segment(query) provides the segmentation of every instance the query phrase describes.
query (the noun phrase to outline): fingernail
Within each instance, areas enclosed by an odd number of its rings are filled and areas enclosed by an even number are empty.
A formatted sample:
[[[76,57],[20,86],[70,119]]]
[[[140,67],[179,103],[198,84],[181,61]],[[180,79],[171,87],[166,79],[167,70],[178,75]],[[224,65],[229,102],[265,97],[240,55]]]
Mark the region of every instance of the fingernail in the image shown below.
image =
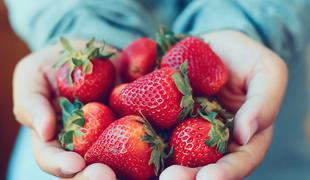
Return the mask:
[[[78,172],[82,169],[84,168],[85,164],[83,160],[79,157],[73,153],[67,152],[63,153],[59,153],[59,154],[55,156],[54,160],[55,160],[57,165],[59,165],[60,169],[63,174],[69,175],[74,174]]]
[[[244,135],[241,140],[242,140],[242,144],[244,145],[248,143],[253,135],[256,133],[257,129],[257,123],[256,121],[252,121],[249,125],[246,132],[248,133],[244,134]]]

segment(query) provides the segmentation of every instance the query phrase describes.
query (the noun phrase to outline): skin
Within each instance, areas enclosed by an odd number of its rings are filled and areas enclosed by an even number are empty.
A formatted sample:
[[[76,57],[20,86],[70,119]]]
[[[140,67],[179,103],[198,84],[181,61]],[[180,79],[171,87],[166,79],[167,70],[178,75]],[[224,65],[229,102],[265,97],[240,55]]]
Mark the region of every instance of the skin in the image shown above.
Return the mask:
[[[227,84],[219,93],[218,98],[225,107],[236,113],[234,136],[235,141],[229,147],[230,153],[222,158],[217,163],[198,168],[188,168],[180,166],[170,166],[160,176],[160,180],[177,179],[212,179],[216,180],[229,179],[241,179],[249,174],[261,163],[270,144],[272,136],[272,125],[280,106],[287,83],[287,69],[284,61],[271,51],[240,32],[232,31],[223,31],[206,34],[203,38],[210,43],[215,52],[220,56],[230,71],[230,78]],[[103,177],[108,180],[116,180],[116,175],[108,166],[101,164],[94,164],[86,167],[85,163],[82,157],[76,153],[64,151],[59,145],[56,139],[55,129],[56,123],[55,98],[55,86],[54,82],[55,72],[52,66],[60,57],[61,45],[55,45],[26,56],[16,67],[13,84],[14,90],[14,112],[17,120],[22,124],[32,129],[32,138],[34,155],[40,168],[46,172],[65,179],[99,179]],[[72,45],[76,48],[82,48],[87,41],[71,40]]]

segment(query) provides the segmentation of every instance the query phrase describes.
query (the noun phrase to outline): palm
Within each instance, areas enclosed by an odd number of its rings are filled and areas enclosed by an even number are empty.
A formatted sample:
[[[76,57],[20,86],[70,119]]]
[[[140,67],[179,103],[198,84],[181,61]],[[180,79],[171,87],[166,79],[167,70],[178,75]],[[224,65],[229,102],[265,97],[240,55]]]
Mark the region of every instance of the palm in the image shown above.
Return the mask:
[[[265,47],[257,43],[241,33],[232,31],[223,31],[204,35],[205,42],[209,42],[214,51],[219,55],[226,65],[229,71],[229,79],[227,83],[221,90],[217,97],[221,104],[227,109],[236,113],[233,134],[235,142],[231,143],[229,149],[230,153],[226,155],[216,163],[205,166],[200,169],[177,166],[172,166],[165,170],[161,176],[161,180],[170,179],[241,179],[250,174],[258,165],[262,160],[270,144],[272,135],[272,124],[279,109],[286,85],[287,74],[285,65],[281,59]]]

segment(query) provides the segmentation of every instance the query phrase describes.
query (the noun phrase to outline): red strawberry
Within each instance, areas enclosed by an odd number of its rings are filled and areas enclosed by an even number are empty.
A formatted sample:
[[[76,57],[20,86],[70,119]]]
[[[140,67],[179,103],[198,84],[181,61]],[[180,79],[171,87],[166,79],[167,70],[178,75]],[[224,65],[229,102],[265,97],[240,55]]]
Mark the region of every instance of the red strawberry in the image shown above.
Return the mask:
[[[122,113],[119,115],[138,115],[141,113],[145,115],[147,119],[149,119],[151,123],[157,127],[167,129],[175,125],[178,120],[183,120],[192,110],[194,102],[192,98],[191,90],[186,73],[182,70],[182,74],[177,70],[173,68],[164,68],[148,74],[129,84],[121,90],[121,93],[119,97],[120,103],[118,106],[112,106],[114,111]],[[183,65],[183,69],[186,69],[186,64]]]
[[[185,38],[177,43],[163,56],[160,64],[160,68],[171,67],[178,68],[184,61],[188,60],[188,74],[194,93],[206,96],[213,95],[219,92],[220,88],[225,84],[228,78],[228,72],[224,64],[221,60],[211,48],[202,40],[196,37],[190,36]]]
[[[169,145],[173,148],[174,152],[171,159],[173,164],[176,164],[191,167],[197,167],[204,166],[211,163],[215,163],[219,159],[220,159],[227,150],[227,146],[230,132],[228,126],[221,122],[217,113],[213,112],[207,116],[200,113],[203,117],[191,118],[186,120],[177,126],[174,130],[171,136]]]
[[[135,40],[131,43],[123,50],[121,55],[120,62],[121,66],[120,67],[122,80],[126,82],[130,82],[135,80],[151,72],[155,69],[157,57],[157,49],[156,51],[157,46],[156,42],[154,40],[147,38],[140,38]]]
[[[115,120],[113,113],[108,107],[100,103],[93,102],[89,103],[84,106],[77,100],[72,104],[69,100],[64,98],[60,98],[60,104],[62,109],[63,119],[63,129],[59,136],[60,143],[65,149],[73,151],[78,153],[83,156],[86,152],[97,139],[106,127]]]
[[[120,114],[125,114],[121,112],[120,106],[121,102],[120,101],[120,97],[122,89],[123,89],[129,84],[125,83],[123,84],[121,84],[115,87],[114,88],[111,93],[109,100],[109,106],[113,109],[115,113]]]
[[[145,180],[152,177],[159,172],[159,168],[163,168],[163,160],[168,156],[163,152],[166,146],[161,139],[152,128],[148,122],[139,116],[125,116],[109,125],[103,132],[95,143],[87,152],[84,157],[88,164],[95,163],[104,163],[113,169],[120,178],[138,180]]]
[[[61,39],[63,45],[68,52],[65,58],[56,65],[61,68],[57,71],[56,78],[57,85],[60,95],[66,97],[72,102],[76,96],[80,101],[85,103],[94,101],[98,101],[107,100],[110,92],[114,84],[116,76],[116,71],[114,66],[108,58],[112,55],[111,54],[103,55],[102,52],[102,48],[94,47],[94,39],[87,44],[85,49],[81,51],[75,51],[65,39]]]

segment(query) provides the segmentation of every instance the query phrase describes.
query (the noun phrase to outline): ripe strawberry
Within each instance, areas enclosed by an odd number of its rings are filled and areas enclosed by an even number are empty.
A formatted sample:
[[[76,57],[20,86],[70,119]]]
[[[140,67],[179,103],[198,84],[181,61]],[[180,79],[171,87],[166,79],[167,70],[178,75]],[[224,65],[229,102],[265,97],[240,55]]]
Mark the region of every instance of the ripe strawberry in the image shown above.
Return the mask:
[[[151,72],[155,69],[157,57],[157,49],[156,51],[157,46],[156,42],[154,40],[147,38],[140,38],[135,40],[131,43],[123,50],[119,60],[120,60],[120,67],[121,77],[124,82],[131,82]]]
[[[80,51],[75,51],[70,45],[67,40],[62,38],[61,40],[65,49],[66,49],[67,53],[64,59],[55,65],[60,68],[56,74],[56,79],[57,85],[60,95],[66,97],[72,102],[76,96],[80,101],[85,103],[95,101],[99,101],[106,100],[114,84],[116,76],[116,71],[114,66],[108,58],[113,54],[109,54],[105,55],[102,52],[103,48],[99,48],[94,46],[94,39],[89,42],[84,50]]]
[[[225,154],[227,150],[227,146],[230,132],[228,126],[219,120],[220,116],[214,112],[209,113],[209,115],[203,115],[200,110],[199,113],[202,117],[191,118],[186,120],[177,126],[174,130],[171,136],[169,145],[173,148],[174,152],[171,159],[173,164],[176,164],[191,167],[197,167],[204,166],[211,163],[215,163],[219,159]]]
[[[121,84],[115,87],[114,88],[111,93],[109,100],[109,106],[113,109],[115,113],[120,114],[125,114],[121,112],[120,105],[121,104],[120,100],[120,96],[122,89],[123,89],[129,84],[125,83],[123,84]]]
[[[186,64],[182,65],[184,71],[181,72],[173,68],[164,68],[148,74],[129,84],[124,88],[121,91],[119,98],[120,103],[116,106],[114,104],[113,110],[122,113],[118,115],[138,115],[141,113],[145,115],[147,119],[149,119],[152,124],[159,128],[167,129],[175,125],[178,120],[182,120],[192,111],[194,102],[192,97],[191,90],[186,73]]]
[[[202,40],[196,37],[189,36],[178,42],[163,56],[160,64],[160,68],[171,67],[178,68],[184,61],[188,60],[188,74],[194,93],[197,94],[206,96],[213,95],[219,92],[220,88],[225,84],[228,78],[228,72],[224,64],[221,60],[211,48],[211,47]]]
[[[115,120],[113,113],[108,107],[100,103],[93,102],[89,103],[84,106],[77,99],[73,104],[68,100],[64,98],[60,98],[60,105],[62,109],[63,119],[63,129],[59,136],[60,143],[65,149],[76,152],[83,156],[86,152],[97,139],[106,127]]]
[[[95,163],[104,163],[113,169],[120,178],[138,180],[146,180],[156,175],[163,166],[164,159],[168,156],[163,152],[166,146],[161,139],[152,128],[150,124],[146,120],[139,116],[125,116],[109,125],[103,132],[95,143],[87,152],[84,157],[84,158],[88,164]]]

